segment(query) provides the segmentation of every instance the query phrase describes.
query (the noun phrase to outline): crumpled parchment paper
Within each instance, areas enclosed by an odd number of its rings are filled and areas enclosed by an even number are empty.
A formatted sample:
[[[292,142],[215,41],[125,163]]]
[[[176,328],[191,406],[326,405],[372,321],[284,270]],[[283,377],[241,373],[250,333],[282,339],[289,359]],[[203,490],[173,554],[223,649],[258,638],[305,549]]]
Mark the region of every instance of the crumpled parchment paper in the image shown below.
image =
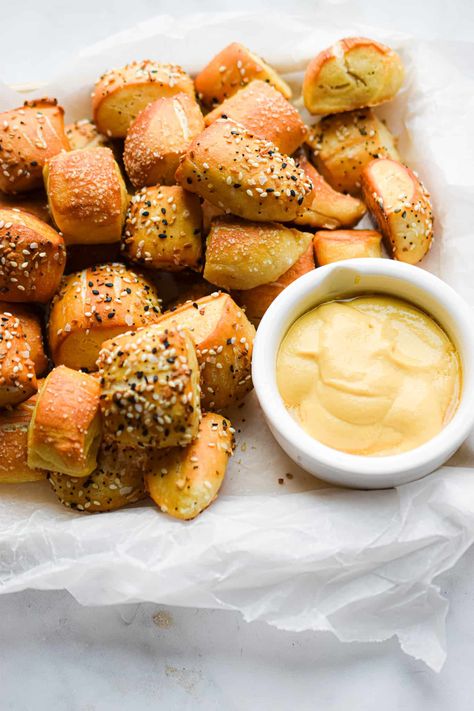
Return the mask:
[[[263,620],[284,630],[330,630],[343,641],[381,641],[396,634],[404,651],[439,671],[446,657],[445,622],[448,606],[433,579],[454,565],[474,539],[474,436],[437,474],[393,490],[362,492],[331,488],[297,468],[278,447],[263,422],[254,394],[233,415],[238,444],[221,496],[204,515],[189,523],[174,521],[147,504],[101,516],[83,516],[62,509],[45,483],[0,489],[0,593],[29,589],[67,589],[85,606],[148,601],[164,604],[239,610],[246,620]],[[474,44],[415,40],[383,29],[358,25],[349,4],[318,3],[319,10],[304,18],[277,14],[201,14],[177,19],[160,15],[86,50],[65,67],[53,83],[31,94],[57,96],[65,108],[68,121],[89,116],[89,94],[92,83],[102,71],[133,59],[150,58],[179,63],[193,73],[229,41],[241,41],[269,60],[299,92],[304,67],[315,53],[343,35],[366,35],[388,43],[401,52],[407,67],[407,83],[395,101],[377,110],[399,137],[401,155],[419,172],[432,193],[436,217],[436,244],[423,265],[453,285],[474,307],[474,243],[471,218],[474,201],[474,76]],[[0,85],[0,110],[9,108],[26,98]]]

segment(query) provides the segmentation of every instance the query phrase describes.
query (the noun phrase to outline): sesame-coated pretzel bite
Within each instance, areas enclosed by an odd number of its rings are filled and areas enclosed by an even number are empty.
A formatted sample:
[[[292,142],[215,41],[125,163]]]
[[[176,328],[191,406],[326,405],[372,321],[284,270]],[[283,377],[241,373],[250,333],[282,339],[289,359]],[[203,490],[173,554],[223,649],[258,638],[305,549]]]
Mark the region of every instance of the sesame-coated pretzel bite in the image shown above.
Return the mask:
[[[206,259],[203,277],[209,282],[223,288],[240,290],[251,289],[260,285],[273,282],[288,270],[308,248],[312,238],[311,234],[273,222],[264,223],[247,221],[229,216],[215,218],[211,225],[211,229],[207,238]]]
[[[122,244],[122,251],[127,260],[147,267],[169,271],[179,271],[185,268],[190,268],[197,271],[201,271],[202,241],[201,235],[202,221],[202,212],[199,198],[177,186],[156,186],[143,189],[132,198],[126,219]]]
[[[101,404],[104,421],[104,438],[107,443],[118,443],[121,447],[161,449],[172,446],[184,446],[193,440],[197,433],[201,414],[200,403],[199,372],[194,344],[187,331],[163,327],[159,324],[150,326],[133,333],[126,333],[104,343],[98,359],[100,382],[102,387]]]
[[[14,407],[5,408],[0,411],[0,484],[12,484],[32,482],[44,479],[47,475],[45,470],[29,467],[27,461],[27,450],[28,429],[37,395],[35,394],[28,399]]]
[[[216,292],[210,295],[185,304],[164,314],[159,323],[159,327],[184,327],[191,335],[195,344],[200,373],[202,407],[207,410],[221,410],[230,406],[244,397],[252,389],[251,372],[251,362],[255,329],[235,302],[228,294]]]
[[[86,150],[77,150],[61,154],[51,159],[44,168],[44,176],[50,210],[55,223],[63,234],[66,244],[118,242],[120,238],[128,204],[128,196],[119,168],[110,149],[102,147],[97,147]]]
[[[31,305],[10,303],[0,301],[0,319],[3,315],[12,316],[18,319],[25,336],[27,348],[29,349],[29,357],[32,361],[34,366],[36,376],[41,376],[47,368],[48,360],[45,353],[42,332],[41,319],[39,314]]]
[[[71,150],[86,149],[98,147],[106,147],[110,146],[110,141],[108,137],[100,133],[94,123],[87,119],[82,119],[65,126],[65,131]]]
[[[263,315],[275,298],[291,283],[304,274],[315,268],[312,243],[306,249],[291,267],[274,281],[270,283],[262,284],[251,289],[242,291],[232,292],[236,300],[245,310],[246,317],[257,327]]]
[[[48,338],[52,359],[56,365],[63,364],[75,369],[95,370],[97,358],[103,342],[122,333],[140,328],[156,322],[160,313],[160,301],[154,285],[143,276],[120,263],[112,263],[90,268],[64,277],[60,290],[53,300],[50,311],[48,327]]]
[[[335,230],[333,231],[319,231],[314,234],[313,240],[314,252],[318,265],[321,266],[346,259],[359,258],[381,258],[382,254],[381,245],[382,235],[378,232],[371,230]]]
[[[191,142],[204,128],[204,119],[196,100],[183,92],[175,96],[162,98],[148,105],[137,117],[130,126],[124,145],[124,164],[129,178],[135,188],[159,184],[173,185],[175,181],[174,176],[180,160]]]
[[[146,494],[144,488],[144,475],[148,467],[148,453],[130,449],[122,449],[113,444],[107,444],[103,442],[99,450],[97,458],[97,466],[91,474],[84,478],[78,478],[55,472],[49,472],[48,479],[50,484],[60,503],[73,510],[90,513],[112,511],[145,498]]]
[[[7,313],[1,313],[0,318],[0,407],[17,404],[25,400],[35,393],[37,389],[37,383],[34,365],[30,357],[30,348],[27,342],[25,333],[18,318]]]
[[[297,156],[297,162],[311,181],[313,185],[312,202],[300,212],[294,220],[294,224],[314,228],[335,229],[341,227],[352,227],[365,215],[366,208],[363,202],[356,198],[334,190],[325,180],[301,152]]]
[[[99,402],[100,386],[98,379],[90,375],[73,370],[62,365],[51,371],[42,385],[38,395],[28,431],[28,465],[73,476],[83,477],[88,475],[96,468],[96,461],[101,435],[101,422]]]
[[[125,137],[131,123],[148,104],[162,97],[168,97],[183,92],[194,98],[194,85],[192,80],[180,66],[160,63],[150,60],[132,62],[121,68],[107,71],[96,82],[92,96],[92,106],[94,121],[99,131],[109,137],[120,138]]]
[[[64,111],[55,100],[46,98],[25,102],[23,107],[0,113],[0,190],[6,193],[23,193],[43,186],[42,171],[47,160],[64,150],[69,150],[69,144],[64,131]]]
[[[334,189],[359,196],[361,188],[360,184],[362,171],[367,164],[375,158],[386,157],[399,160],[395,139],[383,122],[369,109],[358,110],[326,117],[313,127],[307,139],[308,144],[312,152],[311,157],[317,169]]]
[[[253,53],[241,44],[234,42],[227,46],[212,59],[196,77],[195,84],[199,99],[208,107],[216,106],[236,93],[240,88],[244,87],[250,82],[257,79],[271,84],[287,99],[291,98],[292,94],[290,87],[283,81],[276,72],[257,55]]]
[[[382,158],[371,162],[364,170],[362,177],[362,187],[364,199],[371,214],[383,235],[388,250],[395,259],[412,264],[419,262],[431,248],[433,237],[433,216],[429,192],[415,173],[397,161]]]
[[[273,142],[281,152],[291,156],[303,142],[307,133],[307,129],[297,109],[285,99],[283,95],[271,85],[262,80],[254,80],[205,116],[205,125],[209,125],[218,118],[228,118],[242,125],[257,137]]]
[[[9,302],[31,302],[46,303],[56,291],[63,273],[65,261],[65,249],[63,237],[54,229],[31,214],[14,209],[0,209],[0,298]]]
[[[280,153],[274,144],[256,137],[243,127],[229,120],[217,119],[191,143],[176,172],[176,180],[184,189],[195,193],[228,212],[250,220],[265,221],[292,221],[299,212],[301,207],[310,197],[312,184],[292,158]]]
[[[332,114],[380,104],[392,99],[401,87],[404,76],[404,69],[399,55],[391,48],[370,39],[359,37],[350,37],[339,41],[316,56],[307,67],[303,83],[303,97],[305,105],[310,113],[319,115]]]
[[[196,439],[185,448],[173,448],[157,455],[151,468],[145,476],[145,485],[151,497],[161,510],[175,518],[186,520],[193,519],[216,499],[224,478],[228,462],[233,450],[233,430],[229,420],[217,414],[205,413],[202,418]]]

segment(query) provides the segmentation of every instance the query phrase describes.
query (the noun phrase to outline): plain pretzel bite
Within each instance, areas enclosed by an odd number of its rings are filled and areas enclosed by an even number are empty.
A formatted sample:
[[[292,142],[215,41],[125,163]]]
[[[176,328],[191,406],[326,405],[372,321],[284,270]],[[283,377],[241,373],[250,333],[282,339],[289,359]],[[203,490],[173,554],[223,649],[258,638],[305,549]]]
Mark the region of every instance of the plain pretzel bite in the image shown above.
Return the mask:
[[[303,142],[307,133],[307,129],[297,109],[278,91],[270,84],[260,80],[254,80],[205,116],[205,125],[209,125],[219,118],[230,119],[242,125],[257,137],[273,142],[283,154],[292,155]]]
[[[202,418],[196,439],[185,448],[173,448],[156,457],[151,469],[145,476],[145,486],[151,497],[161,511],[177,519],[186,520],[193,519],[205,509],[217,498],[218,492],[223,482],[228,462],[233,450],[233,430],[230,421],[218,414],[206,413]]]
[[[109,263],[86,269],[64,277],[59,290],[52,302],[49,315],[48,328],[48,340],[52,358],[56,365],[62,364],[75,369],[86,369],[91,372],[96,369],[96,362],[103,342],[120,334],[152,324],[158,320],[160,313],[160,301],[154,285],[143,275],[119,263]]]
[[[62,151],[68,151],[70,147],[64,129],[64,112],[55,99],[44,98],[25,102],[22,107],[0,113],[0,190],[6,193],[23,193],[43,187],[42,171],[46,161]]]
[[[433,236],[433,216],[430,195],[416,174],[408,168],[397,161],[386,159],[379,159],[371,162],[364,170],[362,177],[362,186],[364,201],[383,235],[387,248],[395,259],[415,265],[424,257],[431,247]]]
[[[309,200],[312,184],[292,158],[280,153],[273,143],[260,139],[235,122],[229,120],[217,119],[194,139],[181,161],[176,174],[176,180],[184,189],[199,195],[224,211],[250,220],[287,222],[294,219],[302,206]]]
[[[248,83],[254,80],[260,80],[272,85],[287,99],[291,98],[292,93],[290,88],[273,69],[260,58],[242,45],[234,42],[227,46],[213,58],[195,78],[195,86],[199,98],[205,106],[211,107],[221,103],[236,93],[241,87],[245,87]]]
[[[50,300],[58,288],[64,269],[66,254],[63,237],[54,229],[30,213],[14,209],[0,209],[0,298],[8,302],[30,302],[45,303]]]
[[[157,449],[173,446],[185,446],[196,437],[201,416],[200,401],[199,372],[194,344],[189,334],[184,330],[158,323],[135,332],[123,334],[104,343],[98,359],[100,382],[102,387],[101,404],[104,421],[104,442],[115,443],[124,448]]]
[[[403,83],[404,71],[400,57],[395,51],[382,44],[370,39],[358,37],[341,39],[329,48],[319,53],[308,65],[303,82],[303,97],[305,106],[310,113],[319,115],[332,114],[377,105],[390,100],[395,96]]]
[[[122,242],[122,252],[128,261],[142,265],[148,268],[161,269],[167,271],[178,271],[188,268],[201,271],[202,245],[202,212],[199,198],[195,195],[187,192],[178,186],[156,186],[144,188],[132,198],[127,215]]]
[[[101,423],[99,403],[100,393],[100,385],[97,378],[68,368],[64,366],[59,366],[51,371],[43,383],[38,394],[28,431],[28,466],[80,477],[89,475],[96,468],[96,461],[101,435]]]
[[[293,222],[297,225],[314,228],[336,229],[340,227],[351,227],[358,223],[367,211],[363,202],[356,198],[334,190],[325,180],[303,154],[297,154],[297,162],[311,181],[313,186],[312,197],[312,202],[299,213]]]
[[[160,321],[160,327],[183,327],[189,332],[194,342],[200,371],[201,395],[202,408],[209,410],[222,410],[243,398],[252,389],[251,372],[251,361],[255,329],[241,309],[229,295],[224,293],[215,292],[208,296],[202,297],[164,313]]]
[[[124,148],[124,164],[129,178],[135,188],[160,184],[171,185],[175,184],[175,173],[181,158],[185,153],[192,140],[204,129],[204,120],[199,106],[195,100],[184,92],[171,97],[164,97],[148,105],[137,117],[129,127]]]
[[[149,456],[147,452],[139,452],[135,449],[122,449],[114,445],[102,443],[97,456],[97,466],[91,474],[83,479],[51,471],[48,475],[48,481],[61,504],[72,510],[90,513],[112,511],[141,500],[147,496],[144,487],[144,475],[149,465]]]
[[[358,196],[361,190],[361,175],[365,166],[375,158],[385,157],[399,160],[395,139],[386,126],[370,109],[365,109],[326,117],[311,129],[307,141],[312,153],[311,157],[317,169],[332,187],[336,190]]]
[[[355,258],[382,258],[381,242],[382,238],[381,233],[371,230],[335,230],[333,231],[320,231],[316,232],[313,238],[314,251],[317,262],[319,266],[323,266],[338,261]]]
[[[97,147],[86,150],[80,149],[61,154],[51,159],[45,166],[44,177],[50,210],[56,225],[64,236],[66,244],[100,244],[120,241],[121,234],[128,204],[128,197],[124,182],[112,151],[108,148]]]
[[[27,450],[28,429],[37,395],[35,394],[28,399],[14,407],[10,407],[0,410],[0,484],[13,484],[33,482],[45,479],[47,474],[45,470],[29,467],[27,461]]]
[[[247,318],[257,327],[263,315],[275,298],[291,283],[303,275],[315,268],[312,243],[306,249],[291,267],[273,282],[260,285],[251,289],[232,293],[238,303],[244,308]]]
[[[307,250],[312,238],[311,234],[273,222],[266,223],[250,222],[230,216],[214,218],[207,240],[206,258],[203,276],[209,282],[225,289],[246,290],[275,281],[292,267],[299,257]]]
[[[96,82],[92,96],[92,108],[94,121],[100,133],[112,138],[124,138],[132,122],[147,105],[160,98],[173,96],[181,91],[194,98],[194,85],[192,80],[180,66],[160,63],[150,60],[132,62],[119,69],[113,69],[106,72]]]

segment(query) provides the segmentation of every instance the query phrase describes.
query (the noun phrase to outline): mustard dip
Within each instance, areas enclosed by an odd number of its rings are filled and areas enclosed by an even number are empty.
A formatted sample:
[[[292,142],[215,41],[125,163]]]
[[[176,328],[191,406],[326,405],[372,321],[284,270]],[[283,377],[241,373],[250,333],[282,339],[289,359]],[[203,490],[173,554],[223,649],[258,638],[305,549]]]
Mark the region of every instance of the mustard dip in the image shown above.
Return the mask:
[[[459,357],[451,340],[432,318],[403,300],[383,296],[373,295],[322,304],[297,319],[284,338],[277,357],[277,380],[280,393],[287,408],[308,434],[328,446],[347,453],[372,456],[397,454],[414,448],[434,437],[453,416],[459,401],[461,386],[461,367]]]

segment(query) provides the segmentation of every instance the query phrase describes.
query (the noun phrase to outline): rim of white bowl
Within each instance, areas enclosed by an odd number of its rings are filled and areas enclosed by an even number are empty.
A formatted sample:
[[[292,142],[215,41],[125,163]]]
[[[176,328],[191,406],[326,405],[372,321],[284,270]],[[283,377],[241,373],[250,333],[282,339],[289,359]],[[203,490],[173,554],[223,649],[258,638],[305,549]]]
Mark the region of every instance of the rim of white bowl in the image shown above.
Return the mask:
[[[409,474],[416,469],[450,454],[461,445],[474,425],[474,314],[465,300],[451,287],[439,278],[419,267],[392,260],[364,258],[345,260],[318,268],[300,277],[287,287],[272,303],[261,320],[254,343],[252,369],[253,383],[261,406],[272,427],[297,450],[315,463],[333,470],[339,470],[346,481],[353,475],[359,482],[365,479],[369,485],[372,478],[383,473],[386,478],[399,476],[399,483],[403,483],[403,473]],[[459,335],[457,346],[461,360],[463,381],[459,405],[451,420],[437,435],[418,447],[399,454],[372,457],[345,453],[323,444],[308,434],[290,414],[283,403],[276,381],[276,356],[283,337],[295,319],[288,322],[288,313],[310,295],[311,291],[325,282],[336,270],[347,270],[365,275],[392,277],[413,284],[447,312]],[[313,306],[338,297],[328,294],[327,299],[315,299]],[[376,289],[371,292],[391,294],[389,285],[386,291]],[[440,322],[441,327],[449,333],[450,328]]]

